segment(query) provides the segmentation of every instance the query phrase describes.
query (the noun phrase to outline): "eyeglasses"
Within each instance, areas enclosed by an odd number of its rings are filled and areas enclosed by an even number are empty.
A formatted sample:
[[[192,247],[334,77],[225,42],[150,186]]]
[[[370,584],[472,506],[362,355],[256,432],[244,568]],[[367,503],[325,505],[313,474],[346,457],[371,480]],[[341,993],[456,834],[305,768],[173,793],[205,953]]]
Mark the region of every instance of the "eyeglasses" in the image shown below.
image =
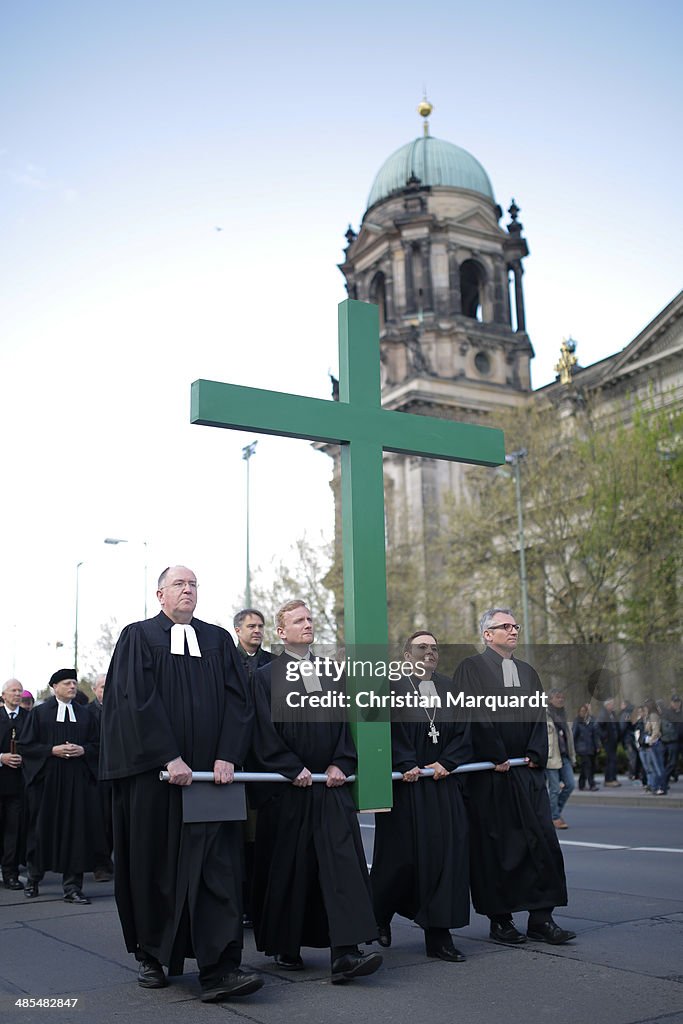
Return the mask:
[[[166,585],[159,589],[173,589],[177,591],[181,591],[187,587],[196,591],[198,587],[197,581],[178,580]]]
[[[518,634],[521,632],[522,628],[521,624],[507,622],[490,625],[487,629],[491,631],[497,629],[504,629],[506,633],[514,633]]]
[[[412,644],[413,649],[424,653],[429,651],[434,653],[438,652],[438,646],[429,644]]]

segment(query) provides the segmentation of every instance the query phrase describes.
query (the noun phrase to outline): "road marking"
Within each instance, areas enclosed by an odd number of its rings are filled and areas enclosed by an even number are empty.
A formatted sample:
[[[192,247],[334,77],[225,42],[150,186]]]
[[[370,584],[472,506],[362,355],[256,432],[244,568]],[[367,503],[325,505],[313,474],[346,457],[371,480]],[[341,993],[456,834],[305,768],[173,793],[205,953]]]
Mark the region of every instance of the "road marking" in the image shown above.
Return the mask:
[[[683,849],[675,848],[640,846],[617,845],[575,841],[565,840],[560,840],[560,846],[571,846],[595,849],[616,850],[622,850],[646,852],[669,853],[683,854]]]
[[[683,854],[683,848],[654,847],[650,846],[634,846],[588,842],[576,841],[561,839],[560,845],[586,848],[620,851],[649,852]],[[369,823],[360,823],[361,829],[374,830],[375,826]]]

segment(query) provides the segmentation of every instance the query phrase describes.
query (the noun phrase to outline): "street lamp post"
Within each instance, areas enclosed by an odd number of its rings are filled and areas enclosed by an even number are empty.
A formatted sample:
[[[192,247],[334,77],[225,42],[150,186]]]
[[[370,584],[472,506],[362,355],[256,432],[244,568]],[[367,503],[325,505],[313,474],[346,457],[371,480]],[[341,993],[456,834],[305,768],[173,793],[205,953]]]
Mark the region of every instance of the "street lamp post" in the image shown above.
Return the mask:
[[[76,582],[75,605],[74,647],[74,668],[76,672],[78,676],[78,646],[79,624],[79,585],[80,569],[84,563],[84,561],[79,561],[76,566]]]
[[[148,542],[144,539],[142,542],[144,549],[144,618],[147,619],[147,612],[148,608],[147,601],[148,569],[148,553],[147,555]],[[127,544],[129,540],[122,538],[106,537],[103,542],[110,545]]]
[[[245,607],[251,607],[251,601],[250,551],[250,485],[249,464],[250,458],[254,455],[257,443],[255,439],[254,441],[242,448],[242,457],[246,462],[246,575],[245,598]]]
[[[528,586],[526,566],[524,528],[520,465],[521,460],[527,456],[528,452],[525,447],[506,455],[505,462],[513,467],[517,510],[520,578],[521,594],[525,641],[528,645],[532,643],[531,626],[529,614],[528,595]]]

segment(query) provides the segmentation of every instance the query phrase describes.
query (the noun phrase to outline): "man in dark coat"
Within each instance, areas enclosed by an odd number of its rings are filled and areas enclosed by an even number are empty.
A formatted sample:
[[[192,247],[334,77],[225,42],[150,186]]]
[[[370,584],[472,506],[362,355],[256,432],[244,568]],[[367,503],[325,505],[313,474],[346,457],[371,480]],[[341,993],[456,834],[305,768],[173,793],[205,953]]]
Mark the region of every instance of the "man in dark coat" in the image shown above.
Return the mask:
[[[520,628],[510,608],[492,608],[479,620],[485,652],[463,660],[455,671],[453,690],[482,700],[472,715],[471,729],[474,761],[492,761],[496,769],[468,774],[466,788],[470,827],[470,880],[474,910],[490,918],[490,939],[503,944],[520,944],[526,939],[513,925],[512,913],[525,910],[529,913],[527,937],[558,945],[575,938],[576,933],[560,928],[552,918],[553,908],[568,903],[563,858],[552,821],[543,772],[548,752],[547,727],[540,680],[532,666],[513,658]],[[525,757],[528,765],[510,769],[509,758]],[[495,701],[495,711],[483,703],[486,699]],[[532,696],[539,707],[527,703]]]
[[[95,882],[107,882],[113,879],[113,863],[111,858],[113,849],[112,794],[112,785],[110,781],[99,781],[98,786],[105,840],[102,850],[98,851],[93,875]],[[94,699],[89,706],[91,711],[96,717],[98,721],[98,726],[101,725],[101,716],[103,708],[103,698],[107,675],[102,673],[97,675],[92,686]]]
[[[451,962],[463,962],[466,957],[455,948],[449,929],[464,927],[469,921],[468,823],[459,778],[449,773],[472,758],[469,728],[464,721],[456,721],[446,707],[450,681],[437,673],[438,645],[434,635],[422,629],[407,639],[403,658],[415,666],[415,674],[392,685],[394,695],[415,695],[431,701],[431,706],[392,711],[392,771],[403,773],[403,779],[393,783],[393,810],[375,815],[375,837],[371,880],[373,902],[381,946],[391,945],[391,919],[396,912],[415,921],[424,931],[427,956]],[[420,768],[433,768],[433,777],[420,777]]]
[[[265,619],[261,612],[253,608],[244,608],[234,615],[233,624],[238,639],[237,650],[249,680],[252,681],[256,671],[272,660],[272,654],[261,647],[264,635]]]
[[[54,695],[29,713],[18,740],[18,749],[23,758],[29,821],[27,848],[28,882],[24,891],[27,898],[39,896],[39,884],[46,870],[63,873],[64,901],[74,904],[89,904],[90,900],[82,893],[83,873],[93,869],[96,851],[103,842],[103,830],[97,788],[99,745],[98,723],[87,706],[76,703],[77,677],[75,669],[61,669],[54,673],[49,683]]]
[[[255,683],[256,713],[253,754],[259,770],[284,774],[292,783],[272,783],[257,794],[258,811],[253,894],[254,929],[257,948],[274,957],[280,970],[302,970],[301,946],[331,947],[331,981],[336,984],[373,973],[381,966],[382,958],[379,953],[361,954],[357,944],[377,938],[366,863],[353,798],[345,780],[355,770],[357,754],[344,713],[320,714],[304,708],[279,715],[288,693],[300,704],[311,694],[335,693],[328,678],[319,676],[310,661],[310,645],[314,639],[312,617],[303,600],[287,602],[278,612],[277,631],[286,651],[257,672]],[[311,784],[314,773],[325,774],[328,782]]]
[[[620,731],[618,716],[615,709],[615,699],[611,697],[603,701],[603,706],[598,716],[598,723],[600,735],[606,758],[605,764],[604,787],[618,787],[622,785],[617,778],[617,749]]]
[[[17,749],[18,738],[28,713],[20,704],[23,687],[17,679],[10,679],[4,685],[2,692],[4,704],[0,709],[0,858],[4,888],[21,891],[24,887],[18,876],[19,862],[23,863],[21,856],[22,836],[22,815],[24,803],[24,783],[22,769],[22,758]]]
[[[127,947],[139,962],[138,984],[146,988],[164,987],[168,981],[161,965],[168,965],[169,975],[181,974],[185,957],[197,958],[203,1002],[217,1002],[256,991],[263,983],[257,975],[242,972],[241,823],[236,821],[184,822],[182,788],[192,784],[192,771],[211,771],[218,786],[233,781],[235,765],[242,764],[250,742],[253,704],[233,640],[225,630],[192,617],[198,600],[196,575],[183,565],[166,568],[159,578],[157,595],[162,610],[156,617],[126,626],[118,642],[108,671],[103,704],[101,778],[113,780],[115,895]],[[158,780],[162,769],[169,771],[170,784]]]
[[[256,608],[243,608],[233,616],[233,624],[237,638],[237,650],[248,678],[252,686],[256,670],[271,662],[272,654],[261,647],[264,635],[265,620],[263,614]],[[253,923],[252,919],[251,896],[253,884],[254,850],[257,814],[254,808],[249,805],[244,826],[244,879],[243,892],[244,908],[243,923],[245,927],[252,927]],[[246,794],[250,796],[249,787]]]

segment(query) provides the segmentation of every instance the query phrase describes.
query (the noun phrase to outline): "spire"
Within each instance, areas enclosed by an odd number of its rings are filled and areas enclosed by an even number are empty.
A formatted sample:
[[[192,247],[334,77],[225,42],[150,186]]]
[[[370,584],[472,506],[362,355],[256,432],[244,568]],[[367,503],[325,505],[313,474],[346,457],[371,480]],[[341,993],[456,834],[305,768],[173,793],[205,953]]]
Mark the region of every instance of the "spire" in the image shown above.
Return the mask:
[[[424,135],[425,137],[429,136],[429,124],[428,119],[433,110],[432,104],[428,101],[425,93],[422,101],[418,104],[417,111],[424,119]]]

